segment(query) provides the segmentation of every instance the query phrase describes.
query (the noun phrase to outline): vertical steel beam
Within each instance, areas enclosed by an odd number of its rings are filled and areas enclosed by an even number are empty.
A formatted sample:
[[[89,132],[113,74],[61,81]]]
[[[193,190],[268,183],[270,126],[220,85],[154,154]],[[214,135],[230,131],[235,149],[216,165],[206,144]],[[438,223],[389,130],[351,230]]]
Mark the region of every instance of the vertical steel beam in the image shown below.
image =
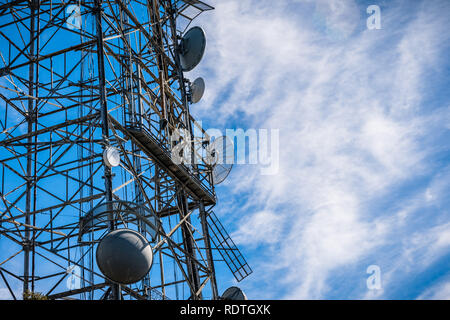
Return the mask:
[[[196,295],[200,288],[200,280],[198,267],[195,261],[191,257],[195,258],[195,246],[190,225],[192,220],[188,217],[181,227],[183,238],[184,247],[187,254],[186,256],[186,260],[188,275],[192,285],[191,288],[191,296],[193,300],[202,300],[202,294]],[[188,213],[188,203],[187,198],[184,191],[181,191],[178,196],[178,203],[182,213],[179,219],[183,219]]]
[[[34,102],[32,98],[28,98],[27,125],[27,130],[29,135],[27,139],[27,147],[26,186],[25,213],[25,240],[23,244],[24,258],[23,291],[24,294],[29,291],[30,252],[30,227],[29,229],[30,221],[31,204],[32,192],[32,168],[33,162],[32,147],[32,137],[34,118]],[[30,56],[32,60],[29,66],[28,93],[30,97],[34,95],[34,86],[35,42],[35,25],[36,5],[36,1],[32,0],[30,3],[30,48],[29,46]]]
[[[95,0],[95,16],[96,20],[97,44],[98,72],[100,100],[100,114],[102,125],[102,135],[105,142],[109,137],[108,112],[107,105],[106,80],[104,62],[103,32],[102,25],[102,0]],[[112,175],[111,168],[104,164],[105,197],[105,199],[109,204],[112,200]],[[121,292],[120,285],[116,284],[112,284],[112,298],[115,300],[121,300]],[[115,229],[114,215],[111,213],[109,219],[110,223],[109,228],[110,232]],[[112,208],[107,208],[110,213]]]
[[[165,58],[163,54],[163,49],[157,54],[157,61],[159,81],[161,97],[161,105],[163,113],[163,119],[161,119],[163,126],[161,126],[161,131],[166,130],[166,123],[169,119],[168,120],[167,102],[165,90],[166,90],[166,71]],[[162,30],[160,22],[159,0],[152,0],[147,3],[150,10],[150,14],[152,26],[152,31],[153,35],[156,39],[157,44],[161,46],[161,49],[165,48],[164,47]]]

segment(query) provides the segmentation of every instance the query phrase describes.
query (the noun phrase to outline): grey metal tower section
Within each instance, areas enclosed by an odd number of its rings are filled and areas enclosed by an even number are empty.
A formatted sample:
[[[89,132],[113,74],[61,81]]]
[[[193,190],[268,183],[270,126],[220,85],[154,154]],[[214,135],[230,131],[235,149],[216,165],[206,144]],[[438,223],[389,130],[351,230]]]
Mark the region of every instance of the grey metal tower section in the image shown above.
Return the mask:
[[[217,201],[210,166],[205,160],[205,142],[210,139],[190,114],[187,83],[179,61],[180,39],[197,15],[214,8],[204,2],[195,0],[170,0],[116,1],[88,0],[59,1],[45,0],[0,1],[0,278],[13,298],[50,299],[218,299],[218,290],[214,263],[219,253],[240,281],[252,272],[212,210]],[[105,278],[95,262],[95,251],[99,242],[108,232],[122,228],[134,229],[146,237],[153,249],[153,267],[145,278],[133,285],[119,285]],[[194,164],[174,162],[173,149],[183,141],[190,141],[190,155],[198,160]],[[121,162],[117,167],[107,166],[102,155],[107,148],[114,148],[120,152]]]

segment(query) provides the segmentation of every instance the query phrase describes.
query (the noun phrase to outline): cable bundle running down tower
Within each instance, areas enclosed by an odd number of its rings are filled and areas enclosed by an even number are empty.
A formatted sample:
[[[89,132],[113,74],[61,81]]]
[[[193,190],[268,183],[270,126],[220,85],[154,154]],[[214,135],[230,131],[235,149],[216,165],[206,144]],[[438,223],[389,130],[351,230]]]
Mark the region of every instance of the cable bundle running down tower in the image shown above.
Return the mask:
[[[214,9],[203,1],[185,0],[104,1],[100,0],[53,1],[47,0],[0,1],[0,173],[1,177],[0,224],[0,277],[14,300],[23,292],[25,298],[75,299],[219,299],[214,264],[215,251],[219,251],[240,281],[252,272],[212,210],[216,203],[214,184],[214,164],[206,160],[210,138],[189,113],[189,105],[201,99],[205,86],[201,77],[192,83],[183,74],[195,68],[202,58],[206,42],[203,29],[189,26],[200,13]]]

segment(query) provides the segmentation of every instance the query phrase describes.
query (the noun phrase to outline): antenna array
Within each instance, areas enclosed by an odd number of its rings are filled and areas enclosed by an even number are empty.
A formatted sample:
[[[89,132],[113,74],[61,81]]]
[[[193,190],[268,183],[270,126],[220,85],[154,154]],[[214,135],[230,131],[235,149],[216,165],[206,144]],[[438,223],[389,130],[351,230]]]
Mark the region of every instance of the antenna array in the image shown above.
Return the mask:
[[[213,8],[202,1],[192,0],[103,1],[95,0],[56,2],[47,0],[0,1],[0,128],[0,172],[1,178],[0,225],[0,276],[14,299],[20,298],[15,288],[21,286],[25,297],[36,297],[38,293],[52,299],[219,299],[214,268],[215,252],[236,254],[237,248],[217,243],[217,229],[211,229],[211,223],[220,224],[209,213],[216,203],[212,166],[200,156],[196,164],[174,161],[173,150],[183,141],[210,140],[202,127],[200,137],[194,137],[195,122],[189,110],[192,96],[197,103],[203,94],[204,86],[192,88],[183,71],[194,68],[201,60],[207,40],[199,27],[188,28],[198,15]],[[126,249],[132,239],[138,239],[142,246],[151,248],[146,257],[138,257],[135,250],[122,249],[123,263],[134,263],[126,259],[143,261],[144,276],[132,284],[124,283],[114,276],[121,269],[109,264],[108,242]],[[237,262],[233,260],[232,271],[248,270],[239,279],[252,272],[239,253]],[[184,132],[180,139],[173,138],[177,132]],[[99,266],[108,271],[109,278],[102,273]],[[103,243],[101,253],[95,250]],[[118,237],[116,229],[123,229]]]

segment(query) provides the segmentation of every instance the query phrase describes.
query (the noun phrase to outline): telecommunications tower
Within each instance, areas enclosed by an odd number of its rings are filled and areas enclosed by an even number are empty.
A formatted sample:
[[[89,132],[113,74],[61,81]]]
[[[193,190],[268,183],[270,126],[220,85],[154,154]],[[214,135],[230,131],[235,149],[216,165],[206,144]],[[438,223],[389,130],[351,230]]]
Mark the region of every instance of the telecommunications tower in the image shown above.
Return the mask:
[[[184,75],[200,63],[206,46],[205,31],[191,23],[200,14],[214,8],[199,0],[16,0],[0,2],[0,286],[6,288],[13,299],[59,299],[211,299],[245,297],[235,286],[220,297],[216,281],[215,260],[224,261],[239,282],[253,272],[213,211],[217,200],[214,185],[224,181],[232,166],[225,159],[232,143],[223,138],[212,139],[190,114],[189,107],[201,99],[206,87],[201,77],[191,82]]]

